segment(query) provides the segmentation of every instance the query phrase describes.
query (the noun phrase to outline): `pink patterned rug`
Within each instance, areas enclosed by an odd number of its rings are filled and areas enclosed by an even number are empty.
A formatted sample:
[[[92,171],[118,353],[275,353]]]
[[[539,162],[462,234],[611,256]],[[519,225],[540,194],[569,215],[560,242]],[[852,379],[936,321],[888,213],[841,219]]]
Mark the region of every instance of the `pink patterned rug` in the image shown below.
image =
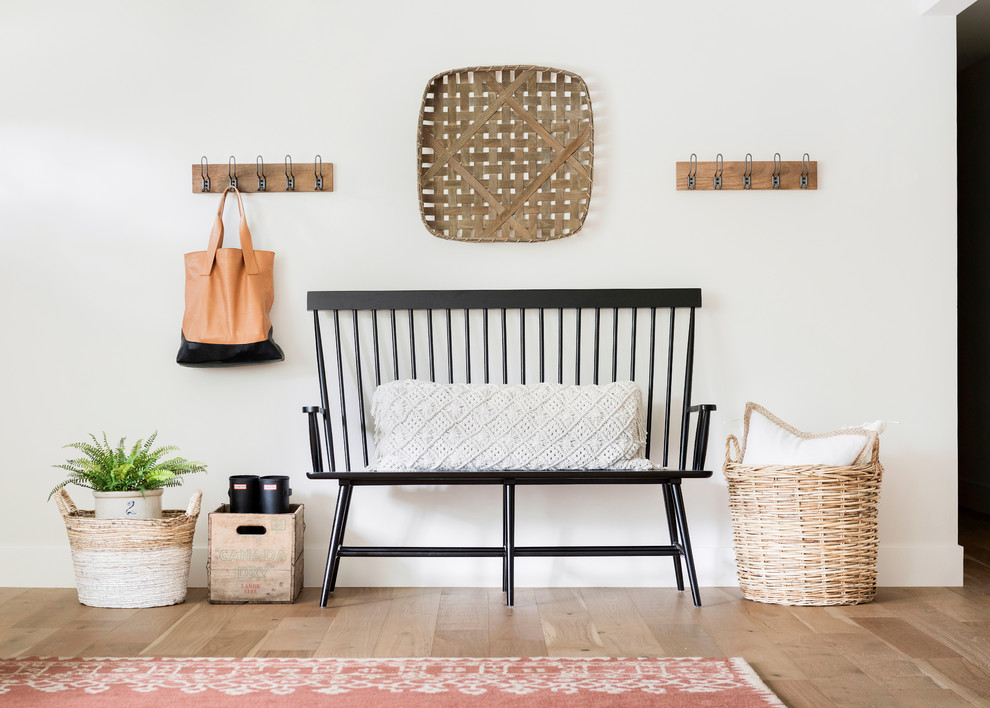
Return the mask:
[[[670,707],[758,708],[783,705],[743,659],[685,658],[620,659],[616,658],[490,658],[329,659],[231,658],[101,658],[47,659],[0,659],[0,704],[5,708],[54,706],[80,708],[137,708],[188,705],[248,708],[267,706],[332,706],[336,708],[367,708],[376,706],[445,708],[490,706],[500,708],[563,707],[567,708],[660,705]]]

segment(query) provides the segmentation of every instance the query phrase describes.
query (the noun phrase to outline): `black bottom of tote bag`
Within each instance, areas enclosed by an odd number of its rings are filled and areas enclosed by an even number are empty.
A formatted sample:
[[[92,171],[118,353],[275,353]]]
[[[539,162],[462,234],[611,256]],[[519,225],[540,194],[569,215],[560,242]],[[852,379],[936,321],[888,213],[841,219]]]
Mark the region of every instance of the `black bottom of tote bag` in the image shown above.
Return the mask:
[[[181,344],[176,360],[179,365],[195,367],[216,367],[243,366],[276,362],[284,360],[283,350],[272,340],[272,330],[270,330],[268,338],[262,341],[243,344],[219,344],[190,342],[181,334]]]

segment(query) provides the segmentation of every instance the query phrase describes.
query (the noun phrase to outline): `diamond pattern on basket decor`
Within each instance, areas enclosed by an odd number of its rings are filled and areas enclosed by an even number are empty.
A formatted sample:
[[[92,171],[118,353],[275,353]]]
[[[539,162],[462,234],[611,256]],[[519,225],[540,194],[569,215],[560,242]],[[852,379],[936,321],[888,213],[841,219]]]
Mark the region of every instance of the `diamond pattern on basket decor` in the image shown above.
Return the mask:
[[[428,82],[421,107],[418,143],[420,209],[424,224],[434,236],[458,241],[546,241],[569,236],[581,229],[590,204],[593,161],[593,115],[587,84],[577,74],[547,67],[505,66],[464,68],[439,74]]]

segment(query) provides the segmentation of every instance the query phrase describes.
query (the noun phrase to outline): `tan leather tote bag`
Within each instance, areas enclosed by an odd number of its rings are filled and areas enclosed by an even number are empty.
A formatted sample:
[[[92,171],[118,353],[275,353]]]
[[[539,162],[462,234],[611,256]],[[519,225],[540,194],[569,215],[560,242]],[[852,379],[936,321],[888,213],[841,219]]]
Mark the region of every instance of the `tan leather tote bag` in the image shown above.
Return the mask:
[[[240,192],[232,185],[223,192],[207,250],[185,254],[185,307],[177,363],[188,366],[236,366],[280,361],[284,359],[283,352],[273,339],[270,312],[274,298],[273,270],[274,252],[254,250]],[[223,248],[224,229],[223,212],[228,191],[236,194],[240,219],[240,248]]]

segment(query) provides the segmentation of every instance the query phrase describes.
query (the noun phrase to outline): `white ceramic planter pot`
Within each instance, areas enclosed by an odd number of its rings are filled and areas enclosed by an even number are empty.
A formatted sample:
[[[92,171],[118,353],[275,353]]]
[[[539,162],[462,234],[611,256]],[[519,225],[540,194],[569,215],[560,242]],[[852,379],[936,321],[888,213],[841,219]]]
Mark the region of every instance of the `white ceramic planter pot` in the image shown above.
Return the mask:
[[[123,518],[146,519],[162,519],[162,500],[163,488],[154,490],[117,492],[93,492],[95,503],[95,518]]]

